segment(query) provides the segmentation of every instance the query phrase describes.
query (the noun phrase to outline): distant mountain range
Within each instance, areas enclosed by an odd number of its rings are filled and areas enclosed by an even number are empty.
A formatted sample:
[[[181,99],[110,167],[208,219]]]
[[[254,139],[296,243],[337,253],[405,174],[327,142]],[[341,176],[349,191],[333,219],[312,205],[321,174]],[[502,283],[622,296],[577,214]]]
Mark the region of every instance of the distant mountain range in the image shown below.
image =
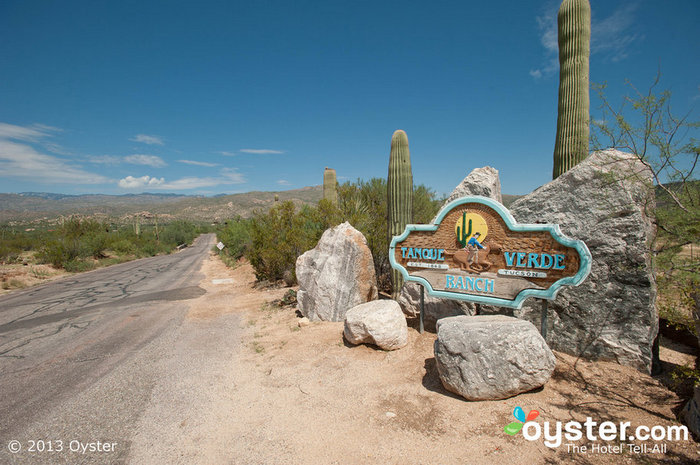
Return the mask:
[[[147,221],[156,217],[163,221],[179,219],[210,222],[223,221],[236,216],[249,217],[258,209],[266,210],[274,204],[276,194],[279,201],[291,201],[298,205],[315,204],[322,198],[322,186],[314,186],[295,190],[272,192],[252,192],[228,195],[224,194],[211,197],[153,193],[114,195],[95,194],[73,195],[40,192],[0,193],[0,223],[15,222],[51,222],[63,216],[77,215],[94,216],[121,222],[132,221],[136,215]],[[507,207],[520,196],[503,194],[503,202]]]
[[[322,186],[314,186],[295,190],[275,192],[255,192],[209,197],[151,193],[116,195],[90,194],[82,195],[70,195],[38,192],[10,193],[0,193],[0,222],[18,221],[28,222],[45,220],[49,221],[60,217],[77,214],[90,216],[95,215],[123,221],[134,216],[152,217],[157,215],[165,219],[183,219],[199,221],[220,221],[237,216],[248,217],[257,209],[266,209],[274,204],[276,194],[280,201],[291,201],[298,205],[318,203],[322,196]]]

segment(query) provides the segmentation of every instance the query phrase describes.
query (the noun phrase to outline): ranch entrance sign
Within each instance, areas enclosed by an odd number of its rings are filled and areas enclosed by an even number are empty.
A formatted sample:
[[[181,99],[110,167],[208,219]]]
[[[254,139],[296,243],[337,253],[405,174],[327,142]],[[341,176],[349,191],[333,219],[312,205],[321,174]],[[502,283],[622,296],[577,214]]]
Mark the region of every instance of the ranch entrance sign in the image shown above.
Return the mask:
[[[400,271],[406,280],[421,283],[431,295],[493,305],[519,308],[527,297],[554,299],[561,285],[579,285],[590,272],[591,255],[584,242],[563,236],[557,224],[517,224],[506,208],[499,203],[485,197],[473,196],[455,200],[442,209],[432,225],[408,225],[402,235],[394,237],[390,246],[389,256],[392,267]]]

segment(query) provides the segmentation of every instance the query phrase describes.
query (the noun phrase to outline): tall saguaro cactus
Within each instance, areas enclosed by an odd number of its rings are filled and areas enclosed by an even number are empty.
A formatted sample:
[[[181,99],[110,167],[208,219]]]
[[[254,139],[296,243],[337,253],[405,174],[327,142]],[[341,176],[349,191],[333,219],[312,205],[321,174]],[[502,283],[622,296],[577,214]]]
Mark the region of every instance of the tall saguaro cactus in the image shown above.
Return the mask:
[[[591,8],[588,0],[563,0],[558,15],[558,35],[560,75],[557,128],[554,155],[553,178],[557,177],[570,169],[588,156],[589,138],[589,65],[591,26]]]
[[[333,205],[337,205],[337,187],[336,170],[326,167],[324,171],[323,184],[323,199],[329,200]]]
[[[388,204],[387,220],[389,241],[394,236],[401,234],[408,223],[412,222],[413,208],[413,182],[407,134],[402,130],[396,130],[392,136],[387,184]],[[392,268],[391,273],[393,292],[393,298],[397,300],[403,281],[403,277],[399,271]]]

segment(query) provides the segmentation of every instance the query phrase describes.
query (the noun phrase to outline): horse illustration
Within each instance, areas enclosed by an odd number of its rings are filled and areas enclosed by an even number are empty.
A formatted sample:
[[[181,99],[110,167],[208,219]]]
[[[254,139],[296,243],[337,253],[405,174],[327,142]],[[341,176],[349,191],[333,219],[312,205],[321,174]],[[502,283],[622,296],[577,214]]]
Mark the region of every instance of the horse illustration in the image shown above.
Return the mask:
[[[497,254],[501,252],[501,245],[495,244],[482,244],[484,248],[471,251],[476,254],[475,259],[470,263],[470,250],[460,249],[453,254],[453,260],[458,265],[461,270],[471,272],[478,274],[488,270],[494,264],[488,260],[488,255],[493,252]]]

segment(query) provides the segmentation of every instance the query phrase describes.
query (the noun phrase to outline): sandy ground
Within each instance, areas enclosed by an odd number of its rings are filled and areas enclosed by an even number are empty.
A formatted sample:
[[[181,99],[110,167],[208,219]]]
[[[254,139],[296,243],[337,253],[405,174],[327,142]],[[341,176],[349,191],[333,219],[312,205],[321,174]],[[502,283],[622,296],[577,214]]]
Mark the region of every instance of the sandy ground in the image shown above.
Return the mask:
[[[69,275],[63,270],[57,270],[49,265],[39,264],[24,265],[20,264],[0,264],[0,295],[8,293],[14,290],[45,283]]]
[[[184,377],[197,378],[198,390],[187,387],[191,400],[182,402],[188,412],[172,420],[160,439],[147,443],[136,438],[132,463],[337,464],[593,463],[598,464],[639,463],[698,463],[700,450],[695,440],[647,442],[647,451],[633,451],[626,445],[608,453],[546,447],[543,440],[527,441],[521,433],[509,437],[502,428],[515,420],[512,413],[516,406],[541,412],[537,422],[593,421],[631,422],[631,428],[676,425],[680,399],[654,378],[612,363],[592,363],[557,353],[557,367],[551,380],[541,389],[501,401],[469,402],[442,389],[433,357],[434,334],[409,329],[409,346],[390,353],[367,346],[349,346],[342,338],[343,323],[316,323],[300,328],[294,308],[269,303],[282,298],[286,288],[255,289],[253,270],[246,263],[231,271],[212,255],[203,265],[205,295],[193,301],[187,319],[190,327],[208,328],[214,341],[224,331],[231,341],[218,349],[214,362],[204,354],[201,363],[211,366],[185,369]],[[661,349],[667,365],[691,363],[694,356],[670,349]],[[576,442],[566,441],[577,446],[619,446],[619,441],[590,441],[584,438]],[[167,414],[155,410],[145,417],[166,418]],[[655,444],[666,445],[666,452],[651,452]]]

